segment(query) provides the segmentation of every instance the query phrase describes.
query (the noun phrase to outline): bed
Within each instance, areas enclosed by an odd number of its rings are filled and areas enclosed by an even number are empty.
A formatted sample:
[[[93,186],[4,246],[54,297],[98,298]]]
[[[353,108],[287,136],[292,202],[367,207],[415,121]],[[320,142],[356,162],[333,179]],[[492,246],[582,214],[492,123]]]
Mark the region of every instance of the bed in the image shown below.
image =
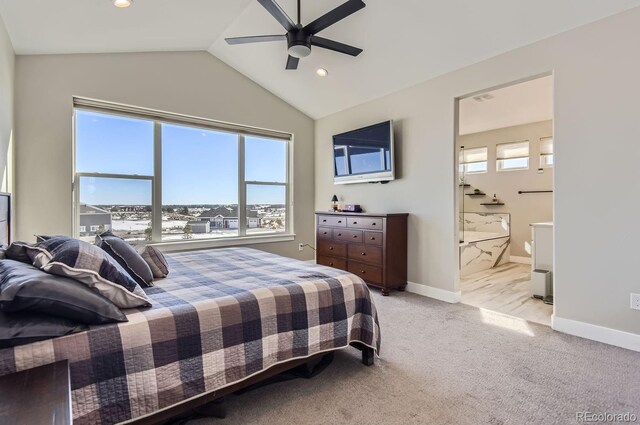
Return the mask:
[[[380,346],[380,333],[376,310],[366,284],[358,277],[343,271],[283,257],[248,248],[228,248],[168,254],[170,275],[145,291],[153,302],[153,307],[124,310],[129,322],[90,327],[88,331],[11,348],[0,350],[0,375],[68,359],[70,370],[74,424],[156,423],[186,409],[202,404],[328,352],[352,346],[362,350],[364,364],[371,364]]]

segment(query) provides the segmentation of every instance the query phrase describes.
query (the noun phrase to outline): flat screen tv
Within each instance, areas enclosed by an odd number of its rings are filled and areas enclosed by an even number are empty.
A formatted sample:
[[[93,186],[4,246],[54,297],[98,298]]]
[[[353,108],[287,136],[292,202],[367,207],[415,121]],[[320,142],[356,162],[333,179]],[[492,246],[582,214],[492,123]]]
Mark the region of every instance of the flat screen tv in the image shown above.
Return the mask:
[[[393,125],[391,120],[333,136],[334,168],[334,184],[340,184],[371,182],[386,182],[394,179],[394,152]]]

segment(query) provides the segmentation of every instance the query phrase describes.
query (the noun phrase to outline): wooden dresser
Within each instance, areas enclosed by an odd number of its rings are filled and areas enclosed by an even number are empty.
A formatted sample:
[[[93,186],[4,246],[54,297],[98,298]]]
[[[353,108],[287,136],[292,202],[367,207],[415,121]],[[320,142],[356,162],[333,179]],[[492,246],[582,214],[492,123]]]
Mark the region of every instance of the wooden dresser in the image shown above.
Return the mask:
[[[317,252],[316,263],[348,271],[360,277],[370,285],[381,288],[383,296],[389,295],[390,289],[404,290],[407,283],[407,222],[408,214],[382,214],[337,212],[316,212],[317,223],[316,242]]]

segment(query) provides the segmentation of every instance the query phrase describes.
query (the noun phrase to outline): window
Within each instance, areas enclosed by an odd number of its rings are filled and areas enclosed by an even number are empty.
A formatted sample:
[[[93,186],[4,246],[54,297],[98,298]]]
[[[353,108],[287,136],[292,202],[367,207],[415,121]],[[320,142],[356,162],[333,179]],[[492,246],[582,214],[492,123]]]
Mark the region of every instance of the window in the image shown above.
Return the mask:
[[[488,151],[487,147],[462,149],[460,156],[460,172],[468,174],[479,173],[487,173],[488,165],[487,159]]]
[[[525,170],[529,168],[529,140],[525,141],[511,143],[499,144],[496,146],[497,170],[498,171]]]
[[[552,168],[554,163],[553,146],[553,137],[546,137],[540,139],[540,168]]]
[[[128,241],[166,242],[188,240],[238,238],[291,233],[290,213],[289,154],[291,134],[256,129],[177,115],[75,98],[75,172],[74,185],[75,229],[78,237],[92,242],[96,233],[109,230]]]

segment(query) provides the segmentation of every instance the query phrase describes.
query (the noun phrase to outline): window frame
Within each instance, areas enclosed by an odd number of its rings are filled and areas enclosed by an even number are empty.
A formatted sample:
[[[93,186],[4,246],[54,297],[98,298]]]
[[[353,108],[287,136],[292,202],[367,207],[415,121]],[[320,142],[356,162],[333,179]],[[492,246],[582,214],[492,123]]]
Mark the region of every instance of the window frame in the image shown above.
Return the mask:
[[[531,165],[531,144],[529,140],[519,140],[521,141],[508,142],[496,144],[496,172],[523,171],[529,170]],[[528,154],[526,156],[522,156],[503,158],[499,158],[498,151],[500,146],[509,145],[521,144],[526,142]],[[521,167],[509,167],[507,168],[503,166],[503,161],[514,160],[518,159],[526,159],[528,165]]]
[[[555,161],[554,152],[554,136],[546,136],[548,137],[543,137],[539,139],[539,146],[540,150],[539,157],[539,168],[541,169],[550,168],[554,168],[554,159]],[[549,141],[550,139],[551,151],[550,153],[543,153],[542,150],[543,143]],[[550,164],[545,161],[545,158],[551,158],[551,162]]]
[[[73,237],[79,237],[80,213],[80,180],[84,177],[123,179],[134,179],[151,181],[152,191],[151,209],[152,240],[132,241],[137,244],[162,245],[165,251],[179,250],[183,246],[192,249],[208,247],[241,245],[245,244],[294,240],[293,165],[294,135],[291,133],[246,126],[208,119],[89,99],[73,97],[72,130],[72,215]],[[238,143],[238,235],[224,238],[209,238],[171,241],[162,239],[162,226],[155,223],[162,223],[162,124],[170,124],[205,130],[236,134]],[[76,167],[77,133],[77,111],[83,111],[136,119],[153,121],[153,175],[146,175],[107,173],[77,172]],[[285,217],[284,230],[247,235],[246,198],[248,184],[258,184],[285,187]],[[245,137],[264,138],[278,140],[286,143],[286,166],[285,182],[277,182],[247,181],[245,171]]]
[[[463,158],[460,162],[461,167],[460,172],[464,173],[465,175],[470,174],[484,174],[488,173],[488,167],[489,163],[488,158],[488,146],[478,146],[476,147],[464,148],[464,151],[462,153]],[[485,153],[485,161],[474,161],[464,162],[464,154],[468,151],[477,150],[481,150],[479,149],[484,149]],[[485,169],[480,171],[469,171],[468,164],[480,164],[485,163]]]

